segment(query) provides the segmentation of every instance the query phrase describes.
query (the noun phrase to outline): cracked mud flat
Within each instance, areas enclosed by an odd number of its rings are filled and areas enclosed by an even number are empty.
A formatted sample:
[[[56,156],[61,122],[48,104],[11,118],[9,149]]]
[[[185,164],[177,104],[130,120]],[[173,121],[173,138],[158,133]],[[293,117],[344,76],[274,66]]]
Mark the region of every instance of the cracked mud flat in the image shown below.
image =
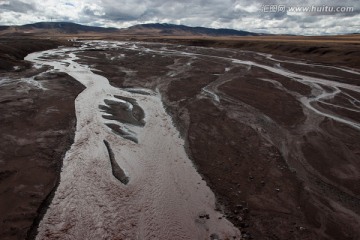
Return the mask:
[[[300,59],[284,58],[253,52],[230,49],[219,49],[147,43],[83,42],[89,49],[78,53],[78,62],[92,67],[95,72],[106,77],[114,87],[125,89],[144,88],[160,92],[164,104],[184,139],[187,152],[201,174],[215,193],[219,203],[217,207],[223,209],[227,218],[240,229],[243,238],[268,239],[358,239],[360,235],[360,209],[359,190],[360,171],[359,90],[360,73],[358,69],[312,63]],[[95,52],[94,48],[104,50]]]

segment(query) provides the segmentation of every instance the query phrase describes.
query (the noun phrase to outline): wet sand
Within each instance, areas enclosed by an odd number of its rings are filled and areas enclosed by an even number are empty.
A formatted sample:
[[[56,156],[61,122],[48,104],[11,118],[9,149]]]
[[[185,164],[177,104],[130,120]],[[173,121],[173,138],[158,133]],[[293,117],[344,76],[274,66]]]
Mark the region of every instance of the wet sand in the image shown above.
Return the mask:
[[[103,49],[102,43],[90,43],[80,48],[66,48],[31,54],[26,59],[40,65],[51,66],[61,72],[65,72],[84,85],[86,89],[78,95],[75,101],[77,124],[74,143],[65,156],[59,185],[52,201],[38,229],[37,239],[73,238],[80,239],[106,238],[115,239],[147,239],[151,238],[166,239],[240,239],[240,231],[229,222],[215,206],[215,197],[206,183],[196,171],[185,152],[184,143],[165,110],[157,91],[146,90],[149,94],[138,93],[138,89],[132,90],[112,87],[105,77],[93,72],[88,64],[79,64],[77,54],[85,49]],[[115,134],[112,129],[108,128],[109,124],[117,126],[137,141],[132,141],[125,136]],[[118,108],[113,106],[107,112],[111,119],[104,118],[103,105],[113,105],[118,101]],[[145,117],[142,124],[137,124],[141,117]],[[128,182],[123,180],[124,174],[128,178]],[[41,56],[48,55],[46,60]]]

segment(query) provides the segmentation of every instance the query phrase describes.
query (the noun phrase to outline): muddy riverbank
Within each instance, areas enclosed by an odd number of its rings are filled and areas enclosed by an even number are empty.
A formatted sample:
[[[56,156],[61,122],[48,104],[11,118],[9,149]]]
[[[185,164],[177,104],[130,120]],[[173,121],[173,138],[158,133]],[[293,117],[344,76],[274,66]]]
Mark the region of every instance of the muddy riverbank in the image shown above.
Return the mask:
[[[0,221],[1,225],[0,232],[0,239],[24,239],[36,233],[37,225],[51,200],[51,196],[57,185],[63,157],[73,142],[76,121],[75,117],[74,100],[83,87],[67,75],[54,72],[46,68],[31,68],[32,64],[24,61],[21,57],[32,51],[55,47],[55,43],[42,44],[41,40],[38,44],[28,41],[20,41],[15,44],[0,42],[6,46],[7,56],[12,60],[5,65],[6,58],[1,58],[1,68],[7,67],[11,70],[0,72],[0,124],[1,128],[0,147]]]
[[[359,71],[348,68],[326,66],[290,58],[285,58],[233,49],[222,49],[156,44],[129,43],[118,47],[109,45],[101,52],[88,51],[83,53],[79,62],[88,63],[109,79],[114,87],[145,87],[159,90],[162,94],[164,103],[186,141],[188,153],[199,171],[216,194],[219,202],[219,208],[223,208],[228,218],[242,230],[243,238],[268,239],[355,239],[359,236],[359,202],[357,184],[360,166],[356,160],[359,156],[359,133],[357,113],[359,109],[358,89]],[[345,113],[344,108],[352,109]],[[350,96],[345,94],[352,91]]]
[[[74,145],[67,155],[62,175],[63,182],[40,225],[38,238],[54,238],[60,234],[82,237],[110,237],[131,238],[137,232],[139,238],[176,236],[185,239],[208,235],[214,239],[232,229],[225,218],[239,228],[243,239],[358,239],[360,235],[360,204],[358,183],[360,179],[359,151],[360,125],[358,115],[360,111],[359,70],[344,62],[331,65],[306,61],[294,58],[228,48],[197,47],[159,43],[113,42],[76,42],[77,49],[53,51],[32,58],[40,68],[1,76],[5,94],[14,93],[1,101],[4,125],[1,153],[2,165],[9,167],[0,183],[3,187],[3,196],[31,196],[3,220],[8,226],[2,236],[12,239],[24,236],[27,226],[36,216],[35,197],[39,204],[51,190],[56,179],[60,156],[71,143],[67,140],[74,123],[75,106],[77,116],[81,116]],[[35,162],[36,167],[21,178],[25,181],[41,172],[49,182],[45,187],[38,182],[28,186],[15,179]],[[74,103],[75,97],[83,88],[73,77],[88,87]],[[59,71],[40,74],[47,70],[46,65],[55,66]],[[213,204],[214,199],[208,187],[214,192],[217,202]],[[22,158],[20,165],[10,160]],[[205,201],[206,211],[199,211]],[[193,164],[201,176],[195,175]],[[203,229],[214,229],[210,233]],[[60,72],[67,72],[72,78]]]

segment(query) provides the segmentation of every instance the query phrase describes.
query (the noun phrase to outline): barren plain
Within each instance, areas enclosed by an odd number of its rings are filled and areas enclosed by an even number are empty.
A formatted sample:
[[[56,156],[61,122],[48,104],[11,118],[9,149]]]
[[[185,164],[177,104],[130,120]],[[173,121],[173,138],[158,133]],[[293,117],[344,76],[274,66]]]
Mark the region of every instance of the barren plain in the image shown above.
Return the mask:
[[[338,43],[330,53],[322,53],[321,48],[309,50],[308,56],[317,56],[309,60],[303,46],[299,47],[300,51],[274,50],[270,53],[265,43],[251,46],[232,46],[199,40],[166,40],[159,42],[96,40],[54,44],[67,46],[28,55],[25,62],[14,58],[0,75],[1,91],[1,151],[0,206],[2,210],[0,237],[6,239],[38,238],[43,239],[76,238],[148,239],[358,239],[360,235],[360,140],[360,71],[352,51],[358,51],[357,43]],[[42,49],[35,48],[26,53],[52,48],[48,46]]]

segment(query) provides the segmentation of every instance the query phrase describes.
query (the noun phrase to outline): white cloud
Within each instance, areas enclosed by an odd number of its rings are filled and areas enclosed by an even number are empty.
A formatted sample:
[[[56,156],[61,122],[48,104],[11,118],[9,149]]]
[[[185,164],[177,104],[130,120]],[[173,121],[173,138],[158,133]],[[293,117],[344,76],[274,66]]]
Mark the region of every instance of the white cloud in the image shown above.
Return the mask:
[[[359,31],[360,19],[360,0],[348,0],[341,3],[330,0],[305,0],[301,1],[295,0],[260,0],[256,1],[246,0],[177,0],[173,1],[161,0],[79,0],[75,1],[65,0],[49,0],[45,1],[35,0],[0,0],[0,25],[23,24],[41,21],[71,21],[83,24],[112,27],[127,27],[138,23],[163,22],[188,25],[221,28],[232,28],[242,30],[259,32],[315,35],[322,34],[351,33]],[[302,12],[294,13],[287,12],[267,13],[261,11],[261,7],[267,4],[284,4],[288,6],[338,5],[353,6],[355,11],[351,13],[342,14],[328,13],[306,13]]]
[[[0,6],[10,5],[10,2],[8,1],[0,1]]]
[[[249,3],[241,1],[236,1],[236,3],[234,5],[234,10],[237,12],[243,12],[254,13],[258,13],[261,9],[262,5],[261,3],[257,3],[255,2]]]

